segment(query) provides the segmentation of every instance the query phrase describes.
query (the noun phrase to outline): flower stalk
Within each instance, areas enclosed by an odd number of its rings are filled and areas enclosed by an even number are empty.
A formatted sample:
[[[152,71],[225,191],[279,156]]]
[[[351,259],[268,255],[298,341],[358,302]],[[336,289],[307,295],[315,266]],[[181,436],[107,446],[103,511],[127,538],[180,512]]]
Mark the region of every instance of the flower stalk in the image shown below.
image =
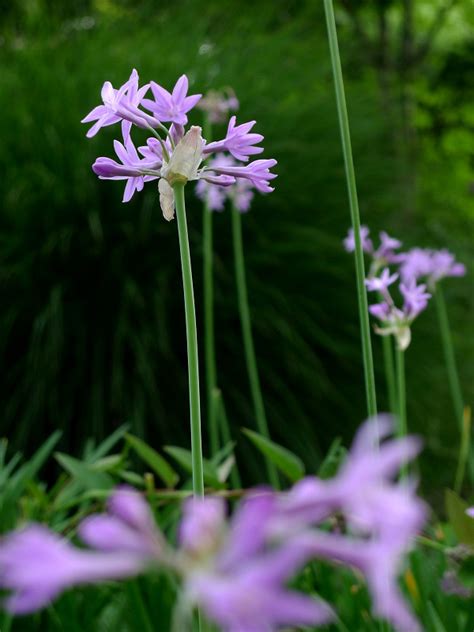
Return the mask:
[[[406,400],[405,360],[405,352],[397,344],[396,349],[396,360],[398,407],[397,406],[398,418],[398,435],[401,439],[407,436],[407,423]],[[407,470],[406,465],[403,465],[401,469],[401,479],[403,480],[407,475]]]
[[[326,18],[331,59],[341,137],[350,207],[352,226],[354,233],[355,245],[354,249],[359,313],[361,333],[367,407],[369,416],[376,416],[377,410],[374,369],[368,311],[368,302],[364,283],[365,275],[365,267],[360,232],[360,219],[355,172],[352,153],[350,131],[338,42],[333,4],[332,0],[324,0]]]
[[[395,413],[397,409],[396,406],[397,397],[396,392],[396,384],[394,366],[394,362],[393,345],[391,337],[387,336],[382,336],[382,346],[384,366],[387,390],[387,395],[390,413]]]
[[[184,183],[176,182],[173,187],[175,200],[181,260],[184,296],[187,343],[190,414],[191,441],[193,476],[193,491],[196,496],[204,496],[203,466],[200,401],[198,351],[197,332],[192,270],[186,216],[184,190]]]
[[[232,229],[235,271],[239,310],[243,340],[245,357],[257,426],[260,434],[267,438],[270,438],[262,394],[256,359],[251,324],[244,259],[241,220],[241,214],[234,204],[232,204]],[[266,457],[266,467],[269,480],[272,486],[277,489],[279,488],[278,476],[275,467]]]

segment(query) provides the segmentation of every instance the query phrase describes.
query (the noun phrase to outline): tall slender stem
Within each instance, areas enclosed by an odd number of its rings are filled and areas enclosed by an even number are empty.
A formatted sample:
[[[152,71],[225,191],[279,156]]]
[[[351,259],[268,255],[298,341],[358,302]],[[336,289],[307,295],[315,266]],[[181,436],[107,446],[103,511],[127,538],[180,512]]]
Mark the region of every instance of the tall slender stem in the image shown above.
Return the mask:
[[[185,207],[184,184],[178,183],[173,186],[175,198],[178,229],[182,271],[184,296],[187,343],[190,414],[191,442],[193,473],[193,491],[196,496],[204,496],[203,466],[201,426],[198,352],[197,331],[191,261]]]
[[[397,409],[396,406],[397,397],[396,392],[396,386],[394,366],[393,341],[391,336],[381,336],[382,341],[384,365],[386,381],[389,409],[392,414],[395,414]]]
[[[406,401],[405,367],[405,352],[397,347],[396,352],[397,389],[398,399],[398,405],[397,409],[398,415],[398,436],[404,438],[407,434],[407,424]],[[407,470],[406,465],[402,467],[401,474],[401,478],[404,479],[407,474]]]
[[[214,307],[213,268],[213,221],[214,213],[209,207],[208,198],[206,194],[203,206],[203,291],[204,313],[204,337],[206,384],[206,396],[210,446],[211,455],[215,455],[219,448],[219,442],[218,419],[214,394],[217,384],[217,375],[215,350]],[[207,115],[204,123],[205,131],[204,137],[210,142],[212,138],[212,127]]]
[[[365,277],[365,270],[362,246],[360,235],[360,218],[356,182],[352,153],[350,131],[338,42],[335,18],[332,0],[324,0],[329,43],[334,81],[341,137],[349,199],[352,225],[355,242],[355,262],[359,313],[361,333],[367,407],[369,416],[376,415],[377,411],[374,370],[368,311],[368,302],[364,283]]]
[[[269,432],[262,395],[253,340],[247,290],[242,238],[241,215],[233,203],[232,208],[232,227],[235,270],[239,309],[243,340],[246,363],[257,426],[260,433],[269,439]],[[278,477],[275,466],[266,458],[266,465],[269,481],[275,488],[279,487]]]
[[[455,416],[461,433],[463,428],[463,411],[464,407],[462,394],[458,371],[457,369],[447,311],[443,291],[439,282],[435,292],[435,299],[442,342],[446,366]]]

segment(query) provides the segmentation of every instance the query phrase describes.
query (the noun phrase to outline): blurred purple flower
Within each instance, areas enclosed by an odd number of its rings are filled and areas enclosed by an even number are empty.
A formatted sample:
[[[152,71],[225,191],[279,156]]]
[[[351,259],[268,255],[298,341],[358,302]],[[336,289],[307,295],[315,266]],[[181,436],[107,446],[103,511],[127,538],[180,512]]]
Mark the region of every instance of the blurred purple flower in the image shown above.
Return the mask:
[[[400,254],[395,253],[395,251],[402,246],[402,242],[397,239],[390,237],[385,231],[379,232],[380,242],[379,248],[373,253],[373,258],[383,263],[395,263],[399,261]]]
[[[3,540],[0,547],[0,586],[4,589],[11,591],[5,602],[6,609],[13,614],[27,614],[46,606],[63,591],[76,585],[102,582],[134,576],[142,571],[147,562],[144,558],[126,550],[105,553],[89,552],[78,549],[62,538],[42,526],[33,524],[23,530],[12,533]]]
[[[252,121],[236,126],[236,117],[232,116],[229,122],[226,136],[224,140],[209,143],[203,148],[206,155],[217,152],[229,152],[238,160],[246,162],[249,160],[249,156],[263,152],[263,148],[254,146],[262,141],[264,137],[260,134],[253,133],[249,133],[257,121]]]
[[[373,252],[373,245],[371,240],[369,236],[370,231],[368,227],[363,224],[360,228],[360,235],[362,246],[363,251],[370,254]],[[355,248],[355,243],[354,232],[353,228],[350,228],[347,236],[343,241],[344,247],[347,252],[354,252]]]
[[[408,551],[407,544],[401,546],[397,540],[393,541],[387,538],[376,538],[364,541],[350,537],[319,532],[320,533],[302,536],[302,540],[315,556],[321,557],[340,562],[358,569],[364,574],[372,597],[372,607],[375,615],[390,622],[398,632],[419,632],[421,628],[413,614],[409,610],[398,585],[398,577],[402,569],[403,558]]]
[[[445,249],[433,251],[431,257],[431,272],[429,280],[431,284],[435,284],[438,281],[446,277],[460,277],[466,275],[466,269],[464,264],[456,262],[454,255]]]
[[[399,269],[401,278],[405,283],[417,280],[421,277],[427,277],[431,272],[432,261],[431,258],[431,251],[420,248],[414,248],[405,253],[401,253],[401,260]]]
[[[426,284],[416,285],[416,280],[413,280],[407,284],[401,283],[400,286],[400,291],[404,298],[404,305],[403,310],[407,317],[407,318],[412,319],[416,317],[422,311],[427,307],[428,299],[431,298],[431,294],[426,291]]]
[[[107,502],[107,514],[94,514],[82,521],[78,529],[79,536],[89,547],[104,551],[126,551],[140,555],[146,560],[151,559],[160,560],[165,548],[163,537],[156,527],[154,519],[148,504],[142,496],[132,488],[123,486],[117,488]]]
[[[145,99],[142,100],[142,105],[152,112],[160,122],[172,122],[179,125],[186,125],[188,120],[187,114],[198,102],[202,96],[201,94],[187,96],[189,85],[188,79],[186,75],[182,75],[176,83],[172,93],[153,81],[149,84],[155,100]]]
[[[466,272],[465,265],[456,261],[454,255],[445,249],[438,250],[434,250],[418,248],[414,248],[402,254],[402,260],[400,266],[400,274],[405,283],[422,278],[426,278],[430,287],[432,287],[440,280],[447,277],[453,277],[464,276]]]
[[[196,553],[213,551],[209,544],[214,542],[214,553],[201,565],[193,564],[187,574],[184,588],[187,598],[198,606],[226,632],[271,632],[285,626],[317,625],[329,621],[332,617],[332,610],[322,602],[289,590],[285,586],[288,580],[308,561],[308,550],[288,540],[279,546],[268,547],[267,534],[276,509],[275,495],[270,492],[256,492],[241,504],[226,531],[223,520],[224,504],[221,499],[194,499],[186,503],[181,531],[183,553],[195,557]]]
[[[369,291],[377,291],[381,293],[384,297],[387,296],[387,291],[389,286],[395,282],[398,278],[398,274],[390,274],[390,270],[386,267],[381,273],[380,277],[372,277],[365,280],[365,285]]]
[[[231,88],[228,88],[222,92],[211,90],[202,98],[197,107],[206,112],[211,123],[221,123],[225,121],[229,112],[238,110],[239,106],[239,102],[235,94]]]
[[[309,477],[296,484],[289,494],[281,500],[280,514],[273,524],[274,535],[293,534],[294,545],[307,546],[315,556],[339,561],[358,568],[365,574],[373,599],[374,613],[389,620],[397,629],[411,631],[420,629],[406,606],[398,588],[397,580],[404,558],[426,518],[425,504],[414,495],[414,484],[410,482],[400,485],[393,480],[403,464],[415,457],[420,449],[420,441],[413,437],[380,441],[388,436],[394,426],[389,416],[380,416],[365,423],[357,434],[347,458],[336,477],[327,481]],[[335,535],[308,529],[337,511],[342,512],[351,532],[351,536]]]

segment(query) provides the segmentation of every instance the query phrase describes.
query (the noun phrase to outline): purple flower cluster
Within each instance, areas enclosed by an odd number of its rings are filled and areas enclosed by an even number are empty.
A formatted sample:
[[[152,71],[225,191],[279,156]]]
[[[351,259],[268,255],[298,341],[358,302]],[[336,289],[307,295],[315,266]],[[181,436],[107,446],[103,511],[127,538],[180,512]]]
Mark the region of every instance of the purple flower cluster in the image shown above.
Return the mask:
[[[207,113],[210,123],[221,123],[226,121],[230,112],[238,111],[239,107],[239,102],[234,92],[230,87],[221,92],[213,90],[209,91],[200,101],[197,107],[201,110]]]
[[[128,202],[135,192],[143,189],[145,182],[159,179],[160,202],[165,219],[174,218],[174,197],[172,187],[177,182],[185,183],[190,180],[202,180],[223,186],[237,185],[242,179],[248,181],[260,192],[272,192],[269,182],[277,176],[270,171],[277,163],[272,159],[260,159],[245,165],[237,164],[222,166],[218,164],[202,165],[204,159],[221,152],[229,152],[238,162],[248,163],[249,157],[261,153],[264,149],[258,145],[263,139],[262,135],[252,132],[255,120],[238,125],[234,115],[230,120],[225,138],[208,144],[201,136],[201,127],[192,126],[187,132],[188,113],[199,103],[201,95],[188,95],[188,78],[184,75],[180,77],[171,93],[155,82],[139,87],[138,71],[133,70],[129,79],[120,89],[115,89],[110,82],[105,82],[101,93],[103,104],[96,107],[83,119],[84,123],[94,123],[86,135],[91,138],[103,127],[122,122],[123,143],[115,140],[114,146],[119,162],[110,158],[100,157],[94,162],[93,169],[100,179],[127,180],[123,201]],[[130,136],[132,125],[154,134],[137,150]],[[152,99],[146,97],[149,90],[152,95]]]
[[[405,603],[398,586],[398,579],[405,556],[425,519],[425,505],[415,496],[413,483],[399,485],[393,480],[402,465],[416,456],[421,447],[415,437],[379,442],[390,434],[393,422],[385,416],[368,421],[358,433],[348,457],[337,476],[330,480],[308,477],[296,484],[289,492],[280,494],[268,489],[257,489],[249,493],[229,520],[226,516],[225,500],[216,497],[192,498],[185,502],[176,549],[169,546],[155,524],[149,506],[137,491],[120,487],[109,499],[107,513],[89,516],[79,527],[77,534],[90,549],[80,549],[42,526],[31,525],[6,537],[0,545],[0,586],[10,592],[5,605],[13,613],[28,613],[45,606],[64,590],[83,583],[95,583],[133,576],[159,566],[169,568],[182,579],[182,597],[180,601],[189,611],[196,606],[226,632],[271,632],[285,627],[318,626],[335,618],[332,609],[322,601],[288,588],[288,581],[312,559],[321,558],[343,563],[365,574],[373,600],[374,613],[392,623],[397,630],[411,632],[418,630],[418,625]],[[344,516],[348,527],[345,535],[329,531],[327,520],[336,512]]]
[[[445,249],[437,250],[414,248],[401,255],[400,274],[402,279],[406,282],[410,282],[422,278],[426,279],[429,286],[434,287],[437,282],[446,277],[460,277],[465,275],[466,271],[464,264],[456,262],[454,255]]]
[[[385,335],[394,335],[400,349],[405,350],[411,342],[410,324],[427,306],[431,294],[426,289],[434,290],[436,283],[446,277],[463,276],[466,272],[464,264],[456,262],[454,255],[445,249],[438,250],[414,248],[406,252],[395,252],[401,248],[403,243],[384,232],[380,232],[380,245],[376,250],[369,236],[370,232],[367,226],[360,226],[360,237],[363,250],[372,257],[366,286],[369,291],[378,292],[382,301],[369,307],[370,313],[382,322],[382,327],[375,328],[378,334]],[[388,289],[400,277],[399,291],[403,299],[403,306],[398,309]],[[351,228],[343,242],[346,251],[351,252],[355,250],[354,232]],[[398,271],[391,275],[388,265],[398,265]],[[419,279],[427,282],[418,284]]]
[[[381,335],[394,335],[401,350],[405,350],[409,346],[411,339],[411,332],[410,327],[413,321],[427,306],[431,294],[426,291],[426,284],[417,285],[415,279],[408,283],[401,282],[399,286],[400,293],[403,297],[403,305],[401,309],[396,306],[389,291],[388,286],[393,283],[399,278],[398,274],[391,274],[386,267],[382,272],[380,277],[374,277],[366,280],[366,286],[369,291],[378,291],[383,301],[369,306],[370,313],[381,321],[383,326],[375,329]]]

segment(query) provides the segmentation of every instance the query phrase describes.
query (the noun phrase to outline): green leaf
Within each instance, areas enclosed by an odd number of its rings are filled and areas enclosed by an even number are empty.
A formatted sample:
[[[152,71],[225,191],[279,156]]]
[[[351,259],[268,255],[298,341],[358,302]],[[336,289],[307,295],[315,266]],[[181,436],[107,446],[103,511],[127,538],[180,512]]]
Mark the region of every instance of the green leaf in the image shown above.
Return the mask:
[[[104,472],[98,471],[88,464],[63,453],[56,453],[55,457],[58,462],[77,482],[81,483],[84,488],[88,490],[106,490],[110,489],[114,486],[114,482],[113,478]]]
[[[335,475],[341,463],[344,459],[347,452],[345,448],[341,444],[341,437],[336,437],[333,441],[327,453],[318,470],[318,476],[323,479],[330,478]]]
[[[453,528],[456,535],[460,542],[469,545],[474,546],[474,520],[467,515],[466,511],[469,507],[469,505],[453,491],[448,489],[445,494],[446,510],[448,515],[449,521]]]
[[[282,473],[288,477],[290,481],[295,482],[302,478],[305,474],[304,465],[300,458],[286,448],[279,445],[257,433],[244,427],[243,432],[261,453],[269,459]]]
[[[51,453],[62,434],[60,431],[55,431],[37,451],[31,459],[20,468],[17,471],[10,479],[8,489],[8,501],[10,502],[19,498],[28,482],[34,478],[44,463]],[[5,502],[6,493],[2,499]]]
[[[191,474],[193,470],[192,463],[192,454],[189,450],[175,446],[166,446],[162,449],[168,454],[187,472]],[[212,487],[221,488],[224,487],[219,479],[219,477],[217,470],[209,460],[203,458],[203,472],[205,484]]]
[[[151,447],[139,438],[127,433],[126,432],[125,437],[127,442],[130,446],[140,457],[158,476],[162,480],[163,480],[167,487],[174,487],[179,480],[179,476],[163,457]]]

